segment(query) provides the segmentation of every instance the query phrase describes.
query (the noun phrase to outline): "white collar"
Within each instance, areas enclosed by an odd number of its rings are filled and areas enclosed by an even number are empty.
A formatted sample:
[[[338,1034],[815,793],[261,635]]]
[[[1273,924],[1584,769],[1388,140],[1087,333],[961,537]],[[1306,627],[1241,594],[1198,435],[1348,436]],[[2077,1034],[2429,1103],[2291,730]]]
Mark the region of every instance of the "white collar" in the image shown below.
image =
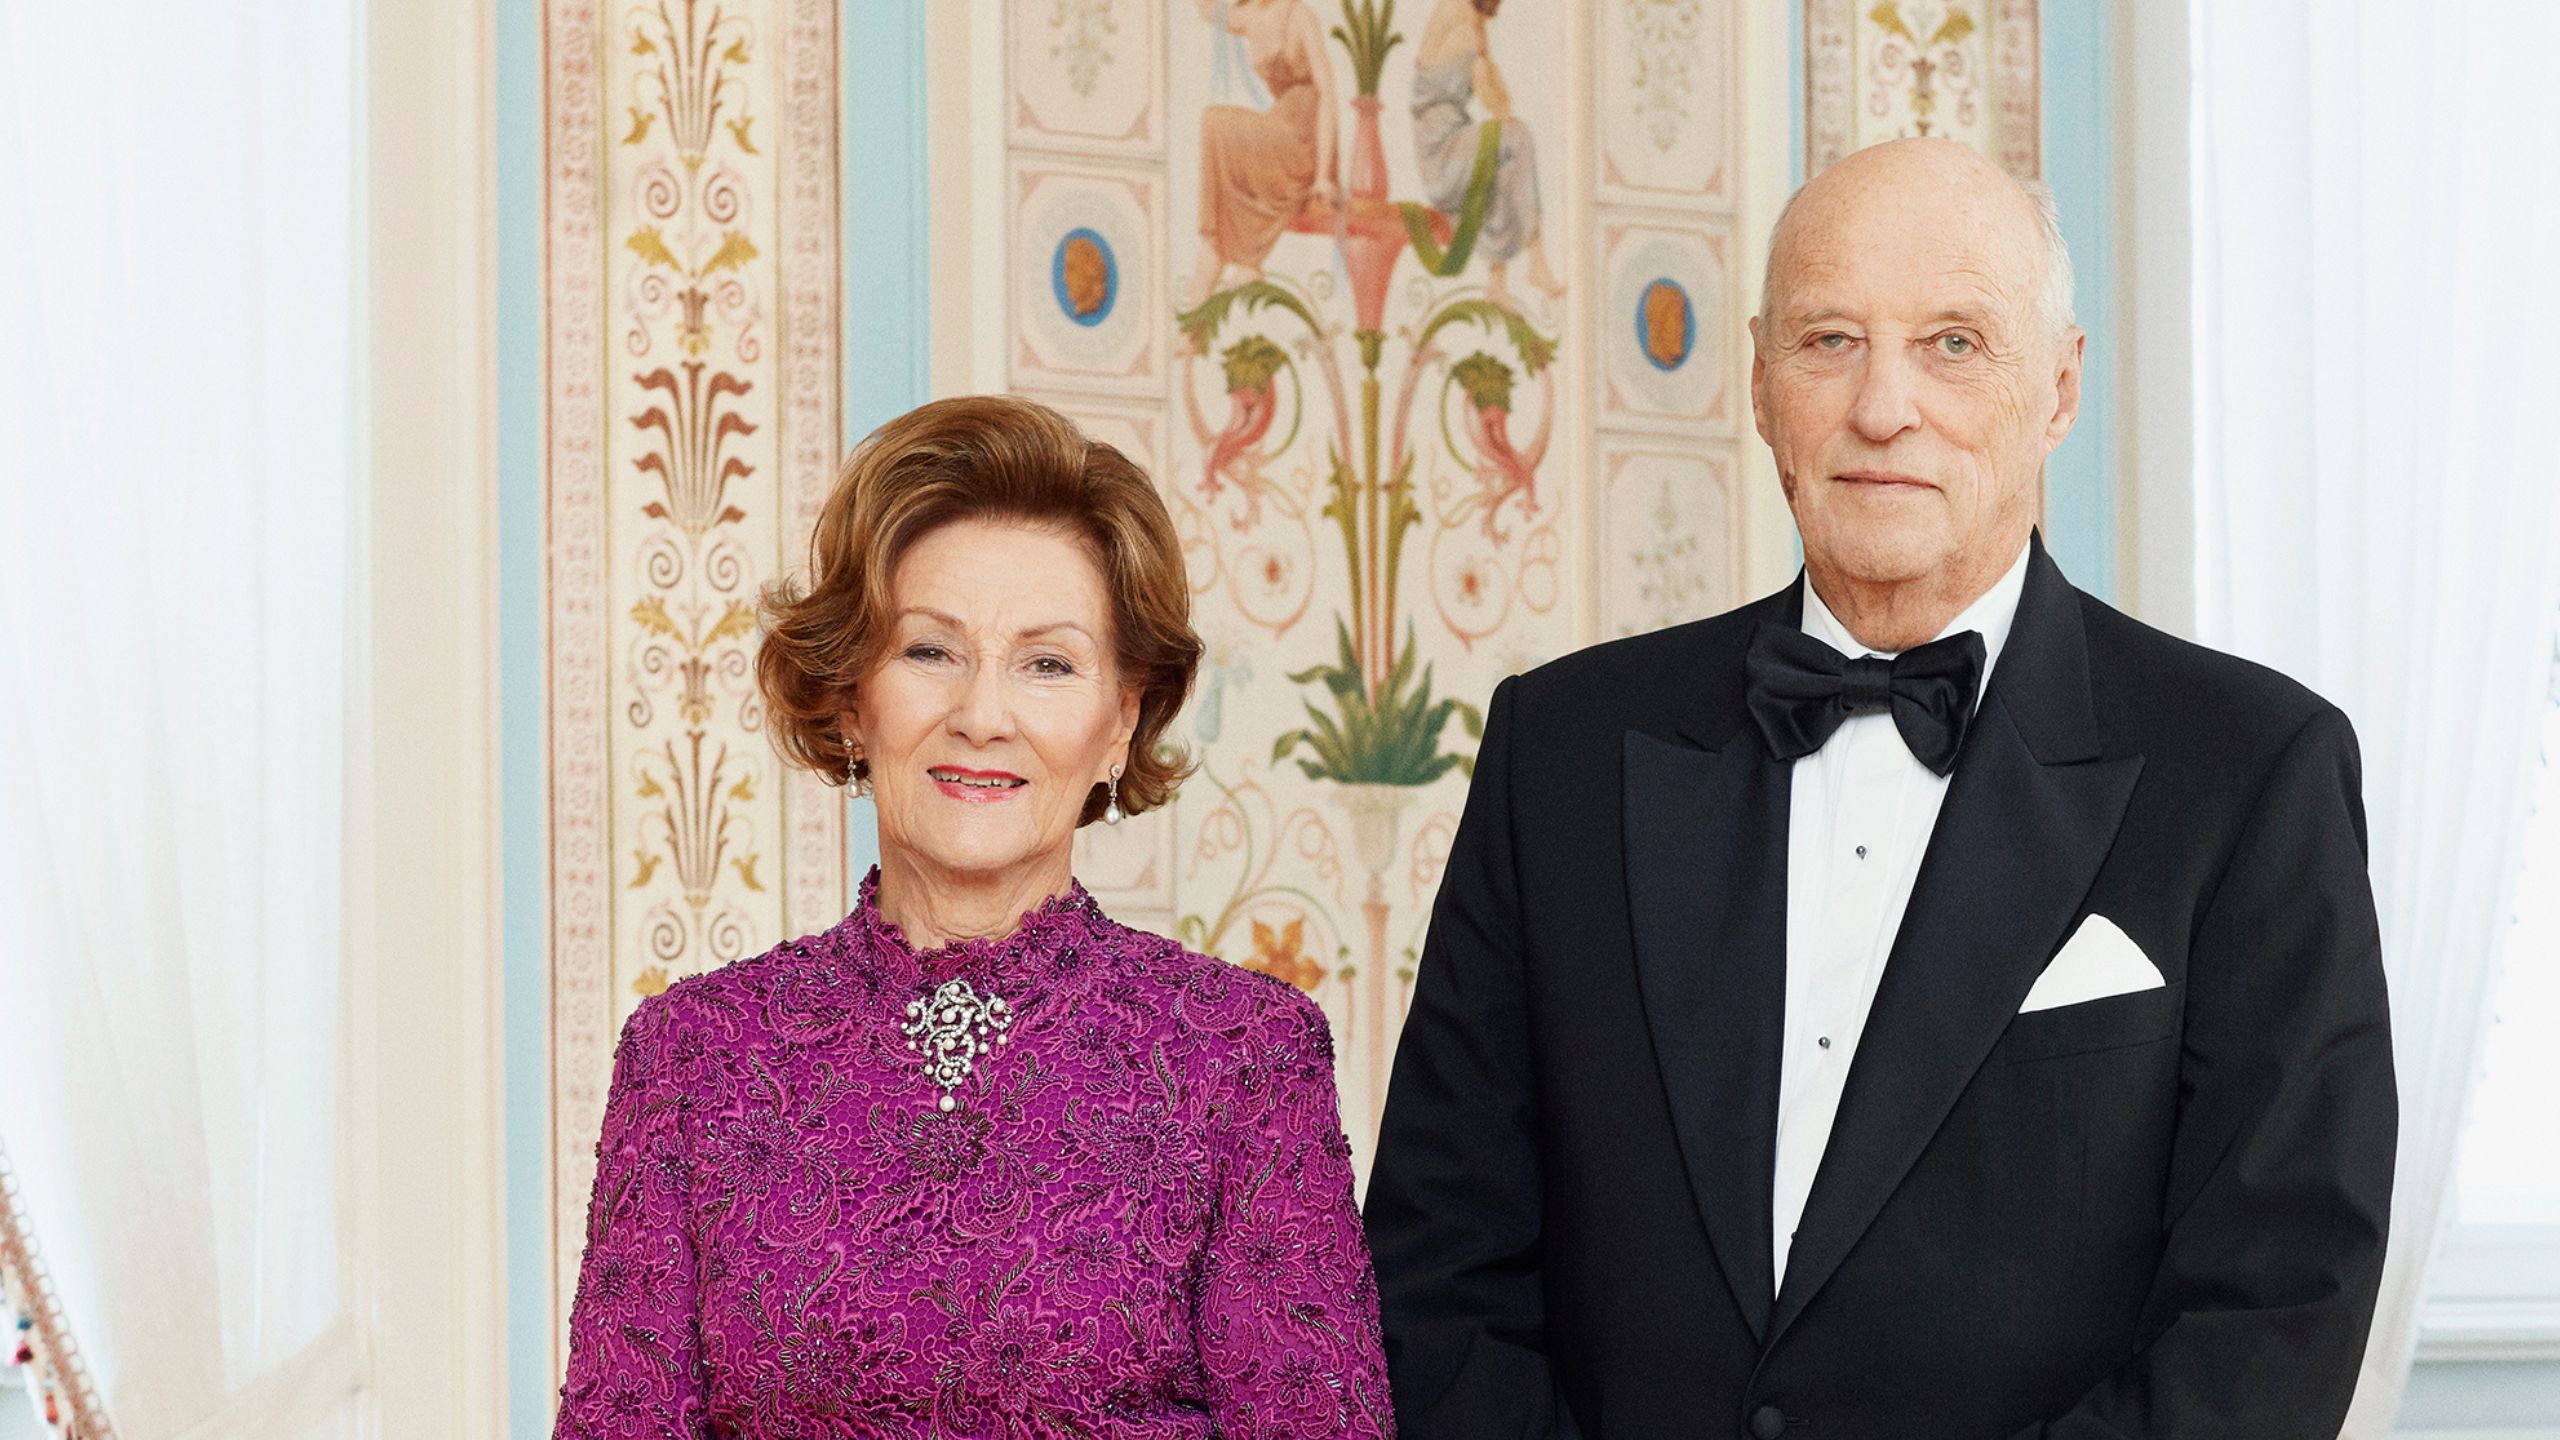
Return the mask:
[[[2022,593],[2032,542],[2022,546],[2017,558],[1994,584],[1950,621],[1935,639],[1974,629],[1983,635],[1986,654],[1981,680],[1984,688],[2010,633]],[[1846,656],[1872,655],[1890,659],[1896,652],[1876,651],[1860,643],[1819,597],[1811,583],[1809,570],[1801,582],[1804,598],[1802,629]]]

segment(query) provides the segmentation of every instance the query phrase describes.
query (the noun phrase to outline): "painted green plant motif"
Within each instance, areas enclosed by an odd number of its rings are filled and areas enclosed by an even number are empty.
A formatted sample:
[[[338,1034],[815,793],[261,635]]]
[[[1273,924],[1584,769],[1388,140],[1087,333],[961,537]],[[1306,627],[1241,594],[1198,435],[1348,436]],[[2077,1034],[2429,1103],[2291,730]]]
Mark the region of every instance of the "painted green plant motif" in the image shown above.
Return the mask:
[[[1461,700],[1432,696],[1433,671],[1421,663],[1407,589],[1407,552],[1427,537],[1411,425],[1434,374],[1446,375],[1440,401],[1424,410],[1424,425],[1436,419],[1448,459],[1476,482],[1459,504],[1479,518],[1489,541],[1504,542],[1497,513],[1536,514],[1534,476],[1552,417],[1557,338],[1542,334],[1518,310],[1483,293],[1404,291],[1422,310],[1411,329],[1388,324],[1390,289],[1401,257],[1409,254],[1432,279],[1459,279],[1466,270],[1499,158],[1498,127],[1487,124],[1459,216],[1389,200],[1382,165],[1334,217],[1334,244],[1353,304],[1348,327],[1325,312],[1329,294],[1261,276],[1213,293],[1174,317],[1188,357],[1219,362],[1236,418],[1220,436],[1198,421],[1206,456],[1200,487],[1210,497],[1286,448],[1261,441],[1279,371],[1307,365],[1306,382],[1292,391],[1331,413],[1323,427],[1321,520],[1338,538],[1344,601],[1336,616],[1337,658],[1290,674],[1302,692],[1309,723],[1276,739],[1272,763],[1293,762],[1309,779],[1355,785],[1426,786],[1453,771],[1470,774],[1471,747],[1446,731],[1456,718],[1468,737],[1481,738],[1482,712]],[[1378,94],[1386,57],[1404,38],[1395,30],[1396,0],[1341,0],[1341,22],[1330,32],[1349,54],[1363,105],[1354,107],[1355,153],[1377,153]],[[1521,387],[1541,393],[1538,437],[1515,452],[1507,429]],[[1488,346],[1451,364],[1441,344],[1472,328]],[[1381,375],[1391,337],[1403,343],[1402,375]],[[1258,492],[1248,483],[1242,504],[1249,523]],[[1465,445],[1449,430],[1452,409],[1466,428]],[[1286,347],[1268,331],[1304,332]],[[1466,396],[1463,406],[1448,403],[1451,386]]]
[[[1471,738],[1482,738],[1483,716],[1476,707],[1451,696],[1433,700],[1431,667],[1427,665],[1415,676],[1416,648],[1410,624],[1398,658],[1374,695],[1363,681],[1349,632],[1337,619],[1338,662],[1289,674],[1293,684],[1320,680],[1334,701],[1334,715],[1305,702],[1311,725],[1279,736],[1272,751],[1275,765],[1303,747],[1314,757],[1295,760],[1309,779],[1349,784],[1427,785],[1453,768],[1472,777],[1472,758],[1440,750],[1440,735],[1454,715]]]
[[[1224,375],[1229,393],[1241,390],[1259,390],[1267,388],[1276,374],[1288,364],[1286,353],[1275,343],[1266,337],[1257,334],[1247,336],[1227,348],[1222,357]]]
[[[1492,355],[1479,350],[1451,367],[1451,377],[1466,394],[1471,404],[1483,408],[1510,411],[1514,377],[1511,368]]]
[[[1425,785],[1454,770],[1471,775],[1471,757],[1442,751],[1449,720],[1459,719],[1468,737],[1481,737],[1481,711],[1461,700],[1432,698],[1432,672],[1417,659],[1415,627],[1400,601],[1407,542],[1423,521],[1413,476],[1419,453],[1403,442],[1401,420],[1393,453],[1383,453],[1385,413],[1372,349],[1364,346],[1358,409],[1326,444],[1323,518],[1338,534],[1348,592],[1346,613],[1336,615],[1338,661],[1291,673],[1296,685],[1321,681],[1323,693],[1306,698],[1310,723],[1277,739],[1273,761],[1292,759],[1309,778],[1354,784]],[[1502,427],[1523,377],[1537,377],[1553,363],[1557,344],[1508,307],[1468,296],[1446,301],[1428,311],[1415,331],[1412,364],[1417,371],[1436,362],[1436,342],[1453,328],[1475,328],[1508,344],[1509,359],[1478,350],[1447,366],[1448,382],[1463,392],[1489,494],[1498,500],[1533,464],[1512,455]],[[1257,394],[1290,359],[1280,344],[1251,330],[1219,349],[1220,332],[1257,312],[1286,314],[1304,327],[1327,376],[1336,374],[1326,342],[1338,333],[1320,322],[1306,299],[1266,279],[1214,293],[1175,320],[1197,354],[1218,355],[1229,393]]]
[[[1281,309],[1297,318],[1309,331],[1321,335],[1327,328],[1299,297],[1266,280],[1253,280],[1209,295],[1197,307],[1176,314],[1174,323],[1196,349],[1205,353],[1231,316],[1246,315],[1265,306]]]
[[[1457,324],[1474,324],[1508,339],[1529,375],[1534,376],[1555,360],[1558,341],[1539,332],[1513,309],[1479,298],[1453,300],[1430,314],[1416,340],[1417,348],[1427,346],[1447,327]]]
[[[1394,0],[1343,0],[1344,22],[1331,30],[1332,35],[1349,53],[1354,72],[1358,96],[1377,97],[1387,53],[1404,38],[1393,30]]]

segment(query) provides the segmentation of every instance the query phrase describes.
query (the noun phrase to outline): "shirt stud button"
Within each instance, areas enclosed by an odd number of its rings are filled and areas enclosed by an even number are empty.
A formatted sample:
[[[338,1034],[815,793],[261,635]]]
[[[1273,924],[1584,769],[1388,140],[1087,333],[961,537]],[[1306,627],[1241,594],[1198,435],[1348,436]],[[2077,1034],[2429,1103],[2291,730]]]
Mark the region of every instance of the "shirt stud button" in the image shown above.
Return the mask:
[[[1856,857],[1862,860],[1868,855],[1868,848],[1864,845],[1859,845],[1855,847],[1855,853]]]
[[[1823,1049],[1829,1049],[1832,1045],[1832,1041],[1830,1037],[1826,1036],[1822,1036],[1817,1039],[1818,1046]]]

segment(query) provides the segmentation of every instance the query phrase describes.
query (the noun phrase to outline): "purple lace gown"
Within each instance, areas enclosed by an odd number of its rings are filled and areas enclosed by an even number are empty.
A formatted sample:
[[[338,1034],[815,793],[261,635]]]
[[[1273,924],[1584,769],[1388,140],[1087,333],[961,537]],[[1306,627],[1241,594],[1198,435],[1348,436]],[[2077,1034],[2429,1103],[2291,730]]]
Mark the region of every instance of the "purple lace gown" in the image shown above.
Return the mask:
[[[1013,937],[919,953],[877,912],[875,871],[854,913],[830,931],[681,983],[638,1007],[622,1034],[607,1104],[558,1437],[1005,1437],[1361,1437],[1393,1434],[1376,1299],[1337,1108],[1329,1031],[1317,1007],[1289,986],[1111,922],[1079,886],[1030,914]],[[954,1088],[950,1110],[905,1031],[908,1005],[955,979],[1011,1005],[1010,1026]]]

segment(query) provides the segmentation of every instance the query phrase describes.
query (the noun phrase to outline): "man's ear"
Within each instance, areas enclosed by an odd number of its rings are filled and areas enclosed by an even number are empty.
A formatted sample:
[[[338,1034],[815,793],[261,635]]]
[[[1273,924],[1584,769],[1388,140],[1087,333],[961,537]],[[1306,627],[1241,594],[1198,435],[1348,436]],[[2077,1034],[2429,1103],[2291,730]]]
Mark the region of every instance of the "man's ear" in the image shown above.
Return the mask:
[[[2070,329],[2061,346],[2055,382],[2057,395],[2056,407],[2047,424],[2045,450],[2048,455],[2063,441],[2075,423],[2081,402],[2081,387],[2085,356],[2085,332],[2076,325]]]
[[[1756,430],[1764,442],[1774,448],[1764,395],[1766,366],[1761,321],[1757,315],[1746,320],[1746,331],[1752,343],[1752,361],[1750,377],[1751,404]]]

